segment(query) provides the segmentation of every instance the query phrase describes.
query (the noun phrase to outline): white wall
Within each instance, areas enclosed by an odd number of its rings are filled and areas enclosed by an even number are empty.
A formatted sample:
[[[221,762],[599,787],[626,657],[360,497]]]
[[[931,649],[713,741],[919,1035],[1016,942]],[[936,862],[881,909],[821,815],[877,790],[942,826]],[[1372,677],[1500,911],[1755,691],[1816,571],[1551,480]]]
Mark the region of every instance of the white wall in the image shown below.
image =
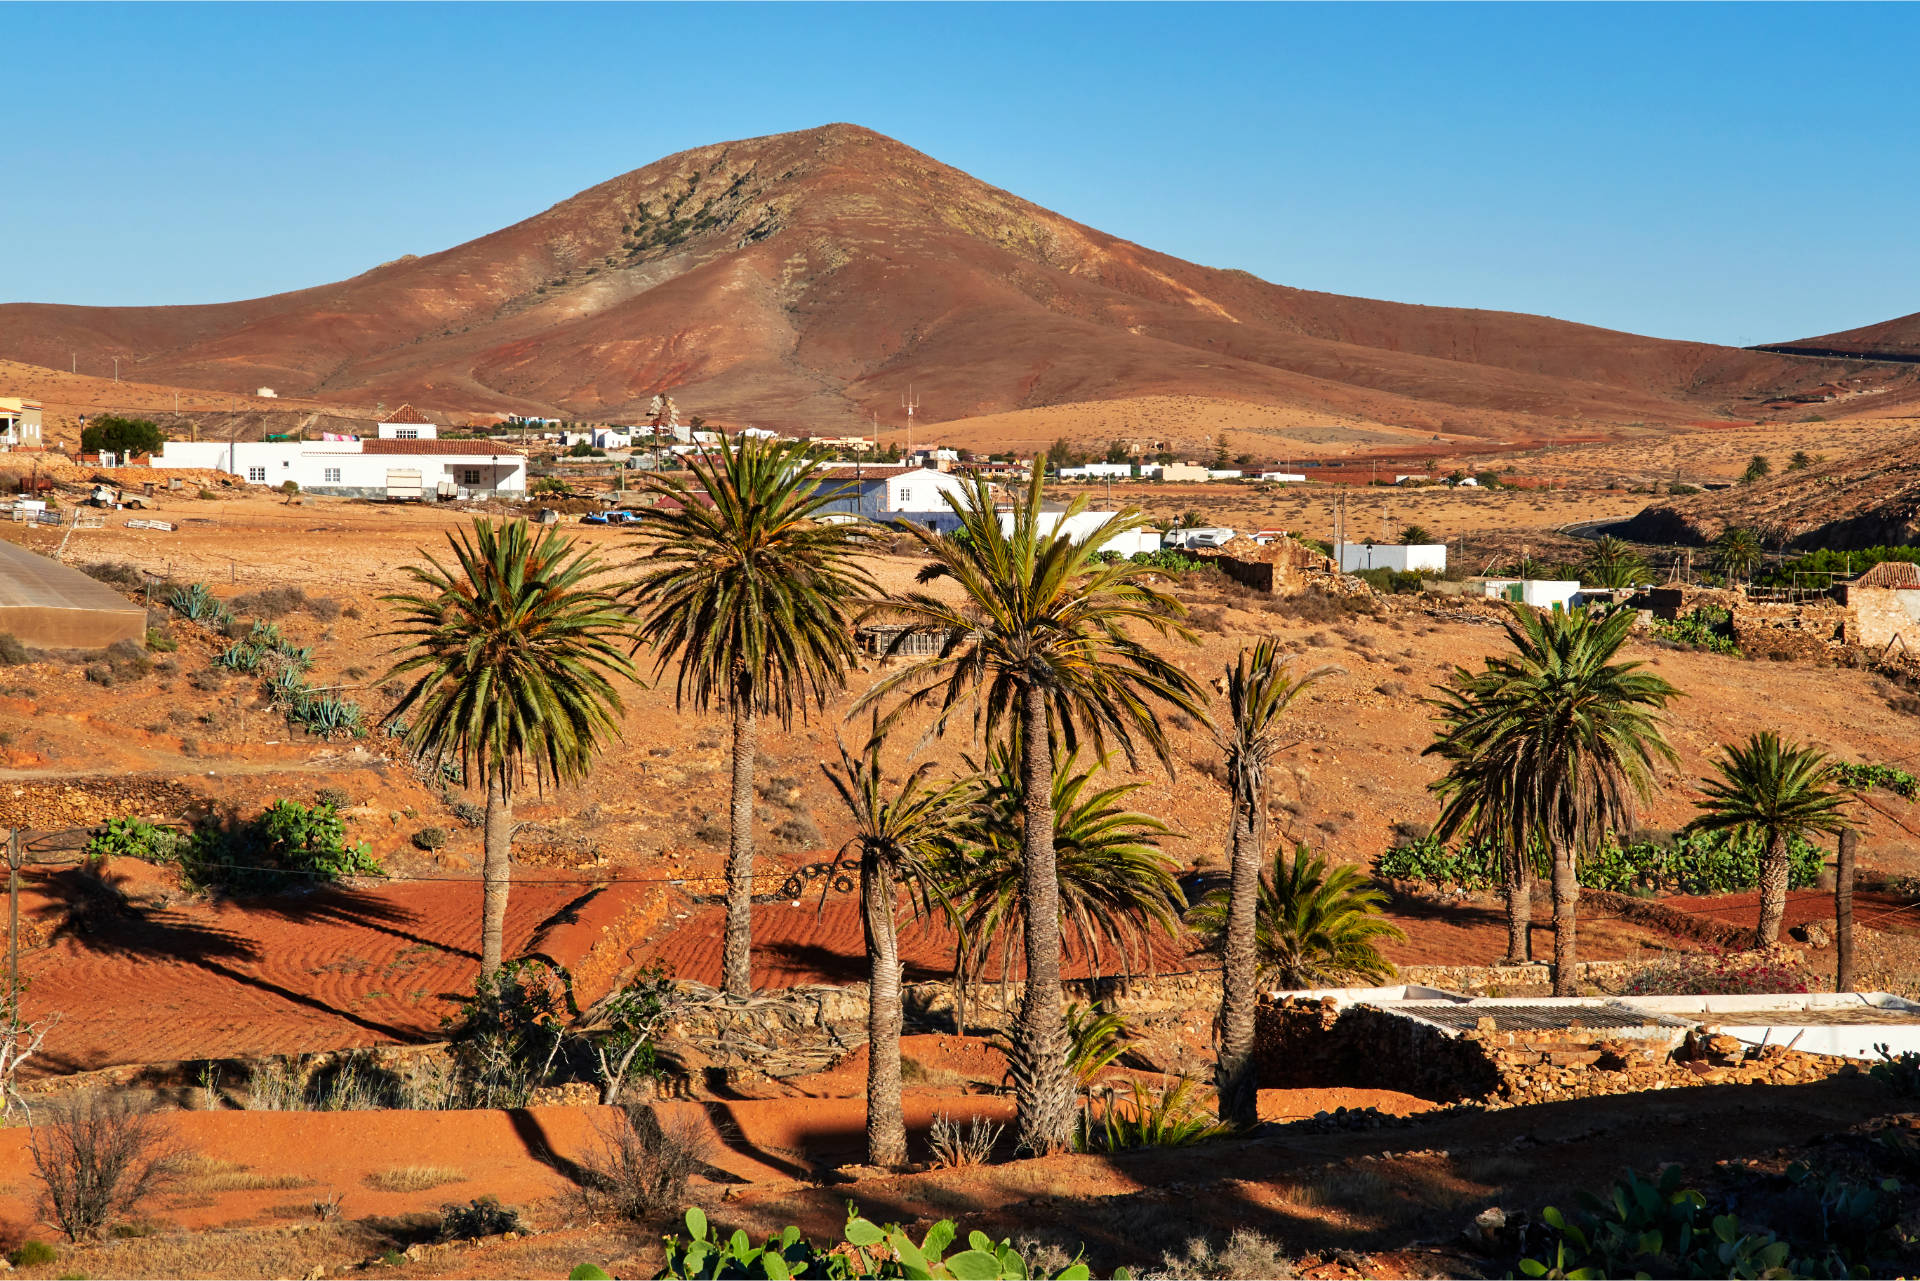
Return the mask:
[[[1343,543],[1337,548],[1339,568],[1344,572],[1377,569],[1386,569],[1401,572],[1421,571],[1442,572],[1446,569],[1446,548],[1444,544],[1424,544],[1410,545],[1379,543]]]
[[[950,493],[962,498],[971,490],[968,482],[961,476],[928,468],[922,468],[885,479],[886,497],[883,512],[940,512],[948,510],[944,495]]]
[[[1259,479],[1266,481],[1276,481],[1290,483],[1303,483],[1307,480],[1304,474],[1277,471],[1260,473]]]
[[[437,426],[433,424],[393,423],[377,423],[377,438],[382,439],[437,439]]]
[[[191,442],[169,441],[155,458],[155,465],[225,471],[252,483],[276,488],[291,479],[305,491],[325,492],[336,489],[385,490],[388,471],[418,471],[423,487],[430,492],[444,479],[457,488],[525,492],[526,484],[525,458],[517,454],[400,454],[362,453],[360,442]],[[478,472],[477,484],[470,474]]]
[[[1519,580],[1491,579],[1486,582],[1485,594],[1489,597],[1508,598],[1508,590],[1517,584],[1520,589],[1520,602],[1536,608],[1549,609],[1556,607],[1570,608],[1582,585],[1576,580]]]
[[[1095,538],[1097,550],[1112,551],[1124,556],[1161,550],[1161,535],[1153,529],[1126,530],[1102,535],[1103,528],[1116,517],[1117,513],[1109,511],[1083,511],[1073,516],[1065,525],[1067,536],[1077,544]],[[1051,535],[1058,529],[1065,513],[1041,512],[1037,521],[1041,534]],[[1015,517],[1012,513],[1001,513],[1000,520],[1003,532],[1011,533]]]

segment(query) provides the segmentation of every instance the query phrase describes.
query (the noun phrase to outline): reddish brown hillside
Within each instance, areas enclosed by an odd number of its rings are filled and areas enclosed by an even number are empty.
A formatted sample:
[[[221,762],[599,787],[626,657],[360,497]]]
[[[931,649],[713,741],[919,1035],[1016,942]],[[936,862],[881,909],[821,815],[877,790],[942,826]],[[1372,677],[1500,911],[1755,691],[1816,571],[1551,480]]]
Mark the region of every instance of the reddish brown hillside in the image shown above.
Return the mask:
[[[1534,438],[1626,421],[1669,422],[1751,411],[1758,397],[1810,387],[1839,374],[1911,381],[1912,371],[1801,360],[1699,344],[1655,340],[1532,316],[1397,304],[1300,291],[1158,254],[1050,213],[864,128],[833,126],[683,152],[600,185],[498,233],[422,258],[406,257],[337,284],[232,304],[156,308],[85,308],[26,303],[0,306],[0,355],[43,364],[120,355],[143,381],[368,403],[408,400],[439,411],[525,410],[585,417],[627,417],[663,387],[703,415],[789,427],[851,428],[874,411],[893,417],[909,381],[935,421],[1076,401],[1168,394],[1212,396],[1439,431]]]
[[[1920,361],[1920,311],[1902,317],[1845,331],[1803,339],[1778,346],[1777,350],[1857,353],[1885,358]]]

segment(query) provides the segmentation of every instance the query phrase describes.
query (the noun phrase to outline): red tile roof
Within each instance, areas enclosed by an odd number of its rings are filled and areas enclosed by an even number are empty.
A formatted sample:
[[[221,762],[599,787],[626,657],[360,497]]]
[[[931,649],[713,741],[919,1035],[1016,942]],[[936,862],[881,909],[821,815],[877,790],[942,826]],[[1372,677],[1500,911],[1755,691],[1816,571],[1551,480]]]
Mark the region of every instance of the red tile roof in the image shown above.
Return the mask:
[[[1901,588],[1920,587],[1920,566],[1909,562],[1883,561],[1859,576],[1853,581],[1853,585],[1862,587]]]
[[[416,440],[386,439],[367,439],[362,441],[361,453],[379,455],[456,455],[474,457],[506,456],[517,457],[523,456],[523,450],[491,441],[426,439]]]
[[[408,403],[378,420],[383,423],[431,425],[431,420]]]

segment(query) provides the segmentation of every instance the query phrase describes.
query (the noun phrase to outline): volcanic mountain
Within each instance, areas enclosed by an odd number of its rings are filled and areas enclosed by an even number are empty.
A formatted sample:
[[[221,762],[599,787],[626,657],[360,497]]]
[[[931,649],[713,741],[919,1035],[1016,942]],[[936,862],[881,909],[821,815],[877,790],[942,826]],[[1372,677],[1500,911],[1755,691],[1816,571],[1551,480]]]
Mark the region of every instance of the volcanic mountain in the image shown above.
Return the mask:
[[[685,151],[602,184],[504,230],[426,257],[404,257],[345,281],[239,303],[102,309],[21,302],[0,307],[0,356],[48,366],[118,356],[142,382],[248,392],[259,386],[334,403],[411,402],[440,412],[509,411],[594,419],[631,418],[657,391],[716,421],[832,431],[863,427],[873,412],[893,419],[910,385],[931,420],[1128,397],[1194,395],[1435,431],[1540,439],[1632,422],[1667,423],[1753,411],[1752,403],[1841,376],[1912,381],[1916,372],[1647,338],[1527,315],[1391,303],[1295,290],[1237,271],[1201,267],[1104,234],[1001,191],[873,131],[842,124]]]
[[[1764,351],[1872,358],[1886,360],[1920,362],[1920,312],[1895,319],[1840,332],[1754,349]]]

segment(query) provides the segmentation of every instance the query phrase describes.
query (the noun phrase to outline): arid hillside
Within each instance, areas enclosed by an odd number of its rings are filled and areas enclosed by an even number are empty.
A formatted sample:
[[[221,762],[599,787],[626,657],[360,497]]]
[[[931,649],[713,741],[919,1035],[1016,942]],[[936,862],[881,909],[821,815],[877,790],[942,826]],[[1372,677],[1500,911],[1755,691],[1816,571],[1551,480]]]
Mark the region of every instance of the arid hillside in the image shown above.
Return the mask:
[[[707,417],[787,428],[851,429],[898,416],[902,394],[913,387],[930,422],[1079,402],[1177,394],[1291,408],[1316,417],[1504,441],[1558,439],[1624,425],[1760,416],[1760,403],[1841,377],[1907,388],[1920,372],[1891,365],[1804,359],[1630,335],[1530,315],[1399,304],[1289,289],[1242,272],[1197,266],[1109,236],[1001,191],[868,129],[833,126],[686,151],[606,182],[511,227],[443,252],[386,263],[350,280],[251,301],[204,306],[93,308],[28,302],[0,306],[0,356],[45,366],[121,358],[124,375],[145,382],[366,404],[407,400],[436,411],[527,411],[591,418],[629,416],[661,389]]]
[[[1779,345],[1782,350],[1796,350],[1855,353],[1897,360],[1920,360],[1920,311],[1905,316],[1844,331],[1803,339]]]
[[[1912,543],[1920,538],[1920,433],[1909,432],[1896,442],[1865,454],[1784,473],[1760,482],[1663,501],[1644,510],[1624,526],[1626,536],[1652,542],[1696,543],[1708,541],[1730,526],[1744,526],[1759,531],[1768,542],[1784,546],[1845,548]]]

